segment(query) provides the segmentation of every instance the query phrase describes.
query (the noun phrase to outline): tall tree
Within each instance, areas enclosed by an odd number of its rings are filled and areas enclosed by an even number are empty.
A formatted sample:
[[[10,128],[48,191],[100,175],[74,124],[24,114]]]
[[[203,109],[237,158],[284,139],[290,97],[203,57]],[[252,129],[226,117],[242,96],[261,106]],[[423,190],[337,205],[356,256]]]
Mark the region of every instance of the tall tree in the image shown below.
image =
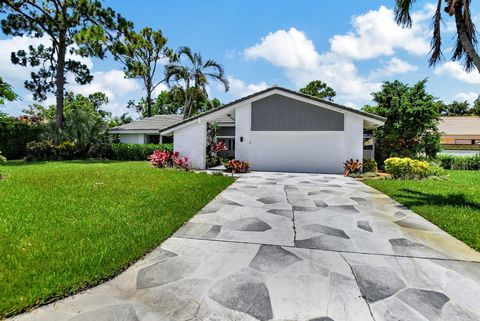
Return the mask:
[[[473,113],[473,110],[471,110],[468,101],[459,102],[457,101],[453,101],[452,103],[444,105],[442,112],[443,115],[448,116],[459,116],[468,115]]]
[[[152,95],[155,89],[165,80],[163,76],[163,70],[159,70],[165,59],[169,59],[173,57],[173,51],[166,47],[167,40],[159,29],[156,31],[148,27],[136,32],[131,30],[125,33],[124,37],[113,45],[111,50],[115,57],[123,63],[124,67],[124,71],[127,78],[135,78],[143,80],[146,95],[144,99],[146,110],[146,117],[152,117],[152,108],[153,102]],[[161,76],[160,80],[156,74],[160,71]]]
[[[480,95],[474,102],[473,104],[472,111],[473,114],[480,117]]]
[[[442,15],[442,3],[446,4],[443,11],[447,13],[449,17],[454,17],[456,25],[456,43],[452,57],[452,61],[463,61],[464,66],[467,71],[471,71],[475,67],[480,73],[480,57],[476,48],[477,42],[475,26],[473,22],[470,10],[471,0],[437,0],[436,12],[433,18],[433,36],[431,42],[431,50],[429,64],[434,65],[443,59],[442,46],[442,33],[441,29],[443,21]],[[396,22],[404,27],[411,27],[412,23],[412,19],[410,13],[413,4],[417,0],[396,0]]]
[[[64,103],[66,76],[69,73],[73,74],[75,81],[80,84],[89,83],[93,78],[87,66],[76,58],[73,53],[83,57],[94,56],[104,58],[107,49],[101,43],[106,40],[115,41],[119,35],[118,30],[131,26],[131,23],[127,21],[110,8],[103,8],[100,0],[1,0],[0,5],[0,13],[8,13],[1,23],[2,30],[6,35],[19,36],[25,36],[39,38],[48,37],[49,45],[29,46],[28,51],[20,50],[11,54],[12,63],[23,66],[29,66],[37,68],[31,74],[31,80],[25,81],[25,87],[32,92],[34,99],[41,101],[46,99],[48,93],[54,93],[56,97],[56,126],[57,130],[62,128],[64,121]]]
[[[314,80],[309,83],[304,87],[299,90],[301,93],[313,96],[333,102],[336,95],[336,94],[335,90],[330,87],[325,83],[319,80]]]
[[[387,81],[383,83],[381,90],[373,94],[373,101],[377,104],[373,106],[365,106],[363,110],[387,118],[385,124],[374,132],[376,143],[376,158],[379,163],[383,163],[385,159],[392,156],[413,157],[423,153],[430,157],[434,157],[440,148],[439,141],[440,137],[437,127],[440,116],[441,102],[437,101],[432,95],[426,92],[426,84],[427,80],[425,79],[412,86],[396,81],[391,82]]]
[[[165,70],[166,80],[170,86],[173,82],[177,88],[180,88],[185,96],[184,118],[189,118],[195,113],[199,106],[199,102],[208,97],[207,88],[210,79],[218,82],[223,85],[225,92],[229,90],[229,83],[225,76],[223,66],[214,60],[207,60],[205,63],[200,53],[193,53],[191,49],[187,47],[182,47],[177,50],[175,61],[167,65]]]
[[[10,84],[6,82],[0,76],[0,105],[2,105],[7,101],[13,101],[17,99],[18,97],[16,93],[13,90]]]

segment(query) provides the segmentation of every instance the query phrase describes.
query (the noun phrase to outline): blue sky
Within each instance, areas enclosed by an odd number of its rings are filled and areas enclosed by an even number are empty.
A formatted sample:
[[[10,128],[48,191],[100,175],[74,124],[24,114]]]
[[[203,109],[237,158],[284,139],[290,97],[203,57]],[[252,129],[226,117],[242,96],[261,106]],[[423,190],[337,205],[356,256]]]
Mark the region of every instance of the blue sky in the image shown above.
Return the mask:
[[[109,0],[104,3],[134,22],[137,28],[148,26],[161,29],[168,39],[168,45],[173,48],[186,45],[199,52],[206,58],[212,58],[223,64],[231,83],[231,91],[225,94],[215,83],[210,86],[210,94],[226,102],[275,84],[296,90],[311,80],[318,79],[326,82],[338,92],[337,102],[358,108],[370,102],[370,93],[378,89],[382,81],[397,79],[410,83],[429,77],[428,91],[446,102],[454,100],[474,100],[480,93],[480,75],[476,72],[466,74],[457,63],[449,62],[452,33],[446,33],[444,39],[446,61],[433,68],[428,67],[427,60],[430,37],[430,19],[433,13],[433,3],[426,1],[417,1],[414,12],[414,27],[404,31],[393,22],[393,1],[306,1],[178,1],[170,2],[147,0],[127,1]],[[122,114],[127,100],[142,97],[141,84],[136,80],[123,79],[120,65],[112,60],[85,59],[94,73],[95,80],[88,86],[69,85],[69,89],[84,94],[96,91],[104,91],[110,98],[109,110],[116,114]],[[31,95],[23,89],[22,83],[28,75],[28,70],[11,65],[8,60],[9,52],[40,41],[36,40],[6,37],[0,34],[0,75],[13,84],[22,97],[22,101],[6,105],[1,109],[12,114],[19,114],[22,108],[31,103]],[[480,7],[477,3],[472,9],[478,25],[480,25]],[[454,27],[450,18],[445,17],[445,29],[450,32]],[[53,103],[53,96],[46,102]]]

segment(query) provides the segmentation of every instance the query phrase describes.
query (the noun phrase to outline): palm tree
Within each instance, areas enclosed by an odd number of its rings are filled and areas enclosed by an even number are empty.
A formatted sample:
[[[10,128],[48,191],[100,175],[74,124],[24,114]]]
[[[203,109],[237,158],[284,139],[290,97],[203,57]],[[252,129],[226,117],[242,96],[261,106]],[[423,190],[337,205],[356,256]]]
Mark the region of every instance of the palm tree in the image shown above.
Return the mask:
[[[184,119],[191,117],[196,111],[199,102],[208,97],[207,90],[207,86],[209,83],[209,79],[219,82],[223,85],[225,92],[229,90],[229,83],[224,74],[223,66],[214,60],[208,60],[204,63],[200,53],[193,53],[189,47],[180,47],[176,53],[175,61],[166,66],[165,71],[167,84],[171,85],[173,81],[177,90],[183,91],[185,99],[184,108]],[[182,64],[182,57],[187,57],[186,65]]]
[[[434,65],[443,59],[442,48],[441,26],[443,22],[442,16],[442,2],[446,5],[443,9],[449,16],[454,16],[457,30],[455,48],[452,57],[452,61],[459,61],[464,59],[463,64],[466,70],[469,71],[476,67],[480,73],[480,57],[476,49],[477,42],[476,33],[476,29],[471,17],[470,8],[471,0],[437,0],[437,5],[435,14],[433,18],[433,35],[431,43],[431,49],[429,62],[430,66]],[[412,21],[410,14],[411,6],[417,0],[396,0],[396,22],[403,27],[411,27]]]

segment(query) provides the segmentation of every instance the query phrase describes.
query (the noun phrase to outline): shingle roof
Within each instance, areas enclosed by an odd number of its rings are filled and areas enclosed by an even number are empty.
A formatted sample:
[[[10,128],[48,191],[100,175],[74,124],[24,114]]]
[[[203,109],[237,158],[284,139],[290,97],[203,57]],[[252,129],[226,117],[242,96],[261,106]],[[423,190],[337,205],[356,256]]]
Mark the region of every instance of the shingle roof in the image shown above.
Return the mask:
[[[226,108],[241,102],[271,91],[278,90],[295,95],[309,99],[315,101],[321,102],[330,106],[357,114],[374,119],[385,122],[386,118],[363,111],[341,105],[325,100],[312,96],[308,95],[295,91],[281,87],[274,86],[247,96],[241,98],[221,106],[199,114],[184,120],[176,124],[166,127],[162,131],[170,130],[178,125],[187,123],[195,119],[197,119],[212,113]]]
[[[465,136],[474,135],[480,135],[480,117],[474,116],[450,116],[448,117],[442,117],[439,123],[439,131],[444,135],[467,135]]]
[[[109,132],[114,133],[120,131],[142,131],[140,130],[152,131],[153,130],[158,131],[181,122],[182,122],[184,116],[175,114],[173,115],[157,115],[147,118],[131,122],[132,123],[125,124],[109,129]],[[222,116],[217,119],[218,122],[232,122],[233,120],[227,116]]]

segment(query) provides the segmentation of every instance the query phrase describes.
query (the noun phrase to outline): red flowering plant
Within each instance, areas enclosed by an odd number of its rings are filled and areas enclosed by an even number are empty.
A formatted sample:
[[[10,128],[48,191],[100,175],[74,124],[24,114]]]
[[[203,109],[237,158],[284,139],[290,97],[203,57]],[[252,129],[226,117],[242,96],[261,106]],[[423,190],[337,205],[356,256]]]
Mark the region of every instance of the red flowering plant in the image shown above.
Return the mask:
[[[215,153],[222,151],[224,151],[228,149],[226,145],[223,141],[219,141],[221,142],[213,143],[211,145],[211,151]]]
[[[168,151],[157,150],[147,157],[147,158],[151,163],[154,167],[160,168],[164,168],[168,166],[171,161],[172,154]]]

